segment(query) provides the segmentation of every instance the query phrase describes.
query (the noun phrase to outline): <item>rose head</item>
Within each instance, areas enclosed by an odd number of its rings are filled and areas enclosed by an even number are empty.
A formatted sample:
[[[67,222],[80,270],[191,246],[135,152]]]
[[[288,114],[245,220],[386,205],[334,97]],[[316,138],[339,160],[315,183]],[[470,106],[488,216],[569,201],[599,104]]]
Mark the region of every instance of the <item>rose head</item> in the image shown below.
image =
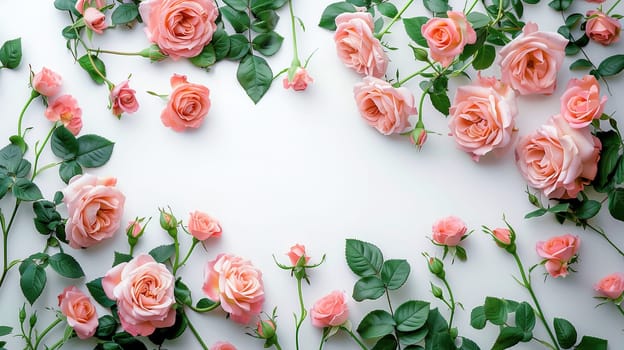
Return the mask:
[[[105,0],[77,0],[75,6],[76,10],[81,14],[84,14],[84,12],[87,8],[94,7],[97,9],[101,9],[107,5]]]
[[[507,246],[511,244],[513,236],[510,230],[506,228],[497,228],[492,231],[492,234],[498,243],[504,246]]]
[[[599,119],[602,115],[607,98],[606,96],[600,97],[600,85],[595,77],[591,75],[586,75],[581,79],[571,79],[565,91],[561,97],[561,113],[564,119],[574,128],[582,128],[587,126],[595,119]]]
[[[431,58],[442,65],[444,67],[448,67],[452,62],[463,50],[466,44],[472,44],[476,42],[476,33],[466,18],[464,13],[455,11],[447,11],[447,18],[443,18],[435,17],[430,19],[422,26],[421,31],[423,36],[426,40],[430,51]]]
[[[367,12],[357,12],[353,13],[343,13],[337,16],[335,20],[337,28],[334,35],[338,57],[348,67],[360,74],[380,78],[385,74],[389,60],[378,39],[374,37],[374,29],[373,18],[371,14]]]
[[[600,11],[595,10],[591,10],[586,13],[588,19],[585,26],[585,31],[587,36],[594,41],[606,46],[618,41],[621,33],[621,24],[616,18],[611,17]]]
[[[237,350],[235,346],[228,342],[225,342],[219,341],[210,346],[210,350]]]
[[[273,320],[269,319],[267,320],[262,320],[257,322],[256,331],[257,336],[261,338],[262,339],[269,339],[275,336],[276,330],[276,326]]]
[[[465,224],[460,218],[453,216],[448,216],[435,222],[432,227],[433,237],[433,241],[440,245],[453,246],[457,246],[467,231],[467,228]]]
[[[130,88],[128,80],[125,80],[114,87],[111,91],[110,96],[110,100],[112,108],[112,113],[117,116],[120,117],[122,113],[133,113],[137,111],[139,107],[139,105],[135,95],[136,91]]]
[[[31,82],[33,89],[42,95],[48,97],[52,97],[56,95],[60,92],[62,80],[61,76],[55,72],[45,67],[43,67],[41,71],[34,75]]]
[[[47,119],[53,122],[60,121],[72,134],[77,135],[80,131],[82,127],[82,111],[78,105],[77,100],[70,95],[66,94],[55,98],[47,108],[44,113]]]
[[[409,136],[410,140],[410,142],[420,150],[425,143],[427,139],[427,131],[422,124],[422,122],[419,122],[420,126],[417,123],[417,125],[412,131]]]
[[[310,259],[310,257],[306,255],[305,246],[303,245],[297,244],[293,246],[292,246],[287,254],[292,265],[293,266],[297,266],[299,261],[303,256],[304,258],[304,264],[308,263]]]
[[[165,126],[169,127],[176,131],[183,131],[187,128],[198,128],[202,123],[210,108],[211,104],[209,96],[210,92],[208,88],[200,84],[189,83],[184,75],[174,74],[170,81],[173,90],[170,96],[166,107],[161,114],[161,120]]]
[[[130,221],[127,227],[126,228],[127,235],[132,237],[134,238],[138,238],[141,234],[143,231],[143,229],[140,221]]]
[[[621,297],[624,292],[624,274],[620,273],[613,273],[601,279],[594,287],[597,292],[608,299],[615,300]]]
[[[87,27],[97,34],[103,34],[104,30],[109,26],[106,23],[106,16],[99,10],[93,7],[88,7],[84,12],[84,21]]]
[[[188,228],[193,237],[200,241],[203,241],[211,237],[220,237],[222,232],[221,226],[218,221],[207,214],[199,211],[195,211],[190,214]]]
[[[291,88],[296,91],[304,91],[309,84],[313,82],[313,78],[309,76],[308,73],[304,67],[298,67],[295,72],[295,73],[291,82],[288,76],[284,78],[283,83],[283,88],[287,89]]]
[[[345,299],[344,293],[340,291],[334,291],[320,299],[315,303],[310,311],[310,317],[313,326],[320,328],[338,326],[342,325],[348,320],[349,312]]]
[[[77,336],[81,339],[86,339],[92,337],[95,333],[98,326],[98,317],[95,307],[88,296],[74,286],[70,286],[65,288],[62,293],[58,295],[59,306],[63,315],[66,316],[68,325],[73,328]]]
[[[546,260],[545,267],[548,273],[553,277],[565,277],[568,273],[568,265],[572,259],[576,256],[580,245],[580,241],[579,237],[568,234],[565,235],[557,236],[545,241],[541,241],[537,242],[536,247],[537,254],[542,258]]]

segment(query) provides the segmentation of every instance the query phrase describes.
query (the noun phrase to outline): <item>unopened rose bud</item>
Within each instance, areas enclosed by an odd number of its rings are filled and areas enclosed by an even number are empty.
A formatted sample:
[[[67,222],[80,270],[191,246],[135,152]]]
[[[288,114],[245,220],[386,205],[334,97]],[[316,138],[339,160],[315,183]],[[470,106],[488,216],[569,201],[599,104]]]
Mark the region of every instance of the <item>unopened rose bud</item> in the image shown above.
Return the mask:
[[[275,336],[276,331],[276,327],[274,322],[273,321],[269,319],[270,320],[263,320],[258,322],[256,331],[259,338],[264,339],[269,339]]]
[[[139,55],[142,57],[149,58],[151,62],[152,61],[160,61],[166,58],[168,56],[161,52],[159,47],[155,44],[139,52]]]
[[[438,278],[443,279],[445,278],[445,274],[443,262],[439,259],[434,257],[430,257],[428,261],[428,265],[430,272],[437,276]]]
[[[512,234],[510,230],[506,228],[497,228],[493,230],[493,235],[496,241],[500,245],[504,247],[510,245],[512,242]]]
[[[425,62],[428,61],[428,53],[426,49],[416,47],[412,47],[414,57],[417,61],[421,61]]]
[[[411,143],[417,147],[420,150],[426,141],[427,137],[427,132],[422,121],[419,121],[416,125],[416,126],[409,135]]]
[[[441,288],[437,286],[430,282],[432,295],[436,298],[441,299],[443,298],[443,292]]]
[[[142,219],[136,219],[138,220],[130,221],[126,229],[126,233],[129,245],[133,247],[137,244],[139,237],[143,235],[144,229],[141,224]]]
[[[167,213],[163,210],[161,210],[160,219],[160,224],[163,229],[172,237],[176,237],[177,235],[177,229],[178,223],[175,217],[171,213]]]

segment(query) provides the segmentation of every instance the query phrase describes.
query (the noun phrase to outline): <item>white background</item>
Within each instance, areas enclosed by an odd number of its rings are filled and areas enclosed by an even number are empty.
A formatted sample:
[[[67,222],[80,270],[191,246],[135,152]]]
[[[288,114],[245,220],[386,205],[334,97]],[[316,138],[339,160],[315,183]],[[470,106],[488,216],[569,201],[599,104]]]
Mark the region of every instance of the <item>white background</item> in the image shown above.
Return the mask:
[[[139,111],[118,121],[107,108],[107,88],[95,85],[73,60],[60,33],[69,22],[68,14],[55,10],[51,1],[22,0],[0,2],[0,42],[22,36],[24,55],[20,69],[0,71],[1,110],[0,139],[5,140],[17,131],[17,117],[30,92],[28,82],[29,64],[35,72],[45,66],[63,75],[63,92],[75,95],[83,111],[83,134],[96,133],[116,142],[110,163],[91,172],[101,176],[115,176],[126,198],[124,223],[139,215],[153,218],[135,252],[142,252],[170,241],[158,225],[158,208],[170,206],[179,219],[187,221],[189,212],[197,209],[209,213],[222,221],[223,237],[197,250],[181,273],[196,300],[200,299],[204,264],[223,251],[249,258],[263,271],[267,313],[277,306],[279,335],[283,349],[294,349],[294,325],[292,313],[298,311],[295,280],[274,264],[272,254],[284,263],[290,245],[304,243],[313,263],[327,253],[326,263],[310,272],[311,285],[303,287],[306,307],[334,289],[351,294],[356,279],[344,262],[344,238],[354,237],[374,243],[382,249],[386,258],[405,258],[413,267],[406,286],[390,295],[395,306],[408,299],[433,299],[429,292],[429,281],[439,282],[428,272],[422,252],[441,257],[442,251],[429,242],[432,222],[449,214],[460,216],[474,233],[462,245],[468,250],[468,263],[447,261],[447,277],[464,309],[457,312],[456,321],[460,334],[477,341],[484,350],[490,347],[498,331],[491,325],[479,332],[469,326],[470,309],[483,303],[486,295],[529,301],[529,296],[511,277],[518,274],[512,259],[479,230],[481,226],[502,227],[504,214],[518,233],[519,252],[527,267],[540,261],[534,250],[536,241],[567,233],[581,236],[580,263],[574,267],[579,271],[563,279],[542,278],[543,267],[533,271],[534,286],[547,318],[562,317],[572,321],[580,334],[610,339],[610,349],[619,349],[624,341],[622,315],[611,305],[598,307],[592,287],[602,276],[624,269],[622,258],[596,234],[568,224],[561,226],[551,217],[525,220],[523,215],[534,209],[526,199],[526,184],[516,169],[511,151],[500,157],[487,156],[477,163],[455,147],[443,116],[426,103],[423,112],[426,127],[439,134],[432,134],[420,153],[402,136],[384,137],[362,120],[353,101],[352,86],[362,78],[342,65],[336,55],[331,32],[316,26],[329,0],[297,1],[294,9],[306,25],[306,33],[299,32],[300,56],[306,57],[315,50],[308,69],[315,81],[303,94],[282,89],[280,78],[259,104],[254,105],[237,83],[234,62],[220,62],[207,73],[182,60],[150,64],[145,58],[104,56],[110,81],[120,82],[132,74],[131,83],[141,104]],[[145,92],[149,90],[164,94],[170,93],[169,79],[173,73],[186,74],[190,82],[203,83],[211,89],[212,108],[200,130],[177,133],[161,125],[160,114],[166,102]],[[52,318],[57,296],[66,285],[77,284],[86,292],[85,283],[104,274],[111,266],[114,251],[128,252],[122,231],[114,239],[87,250],[67,250],[82,263],[87,278],[76,281],[48,273],[48,286],[34,306],[43,324]],[[561,69],[558,87],[552,96],[520,97],[517,122],[520,136],[533,131],[559,109],[559,98],[569,78],[581,75]],[[189,314],[208,344],[227,339],[241,349],[259,349],[263,343],[244,334],[248,329],[227,320],[221,310],[205,315]],[[45,240],[34,230],[30,205],[23,205],[9,240],[9,260],[23,258],[44,248]],[[118,28],[94,39],[93,46],[124,51],[138,51],[149,45],[140,25],[132,31]],[[18,271],[14,269],[0,292],[1,307],[0,324],[17,326],[17,311],[24,301],[19,290]],[[390,73],[399,69],[403,77],[418,69],[398,22],[392,34],[383,38],[401,50],[391,52]],[[268,61],[276,72],[288,66],[292,57],[287,7],[282,9],[278,30],[285,38],[282,50]],[[30,147],[50,129],[39,100],[26,112],[24,127],[35,127],[27,136]],[[555,31],[563,19],[544,3],[528,7],[524,18],[536,21],[543,30]],[[605,210],[594,222],[605,229],[615,243],[624,248],[623,224],[612,219]],[[612,92],[605,111],[621,119],[624,103],[618,96],[624,88],[621,75],[609,81]],[[41,175],[38,182],[47,199],[64,187],[55,169]],[[383,300],[358,303],[350,299],[351,320],[355,325],[373,308],[387,308]],[[301,332],[302,349],[317,349],[321,333],[306,320]],[[606,50],[591,42],[587,49],[596,63],[608,54],[623,53],[624,39]],[[189,331],[182,338],[164,344],[168,349],[199,348]],[[357,349],[343,333],[331,339],[325,349]],[[406,12],[405,17],[428,15],[418,1]],[[71,341],[66,348],[92,348],[95,343]],[[575,1],[576,13],[596,7],[592,4]],[[418,80],[405,85],[419,98]],[[6,197],[0,204],[5,216],[12,208]],[[450,97],[457,85],[469,83],[461,78],[451,82]],[[449,311],[438,301],[431,302],[447,317]],[[18,339],[9,337],[12,349],[22,347]],[[546,338],[542,325],[536,325],[536,336]],[[56,160],[48,149],[42,164]],[[539,347],[533,343],[516,348],[533,349]],[[53,334],[48,343],[56,342],[58,334]],[[486,73],[498,74],[497,66]],[[565,67],[573,60],[566,58]]]

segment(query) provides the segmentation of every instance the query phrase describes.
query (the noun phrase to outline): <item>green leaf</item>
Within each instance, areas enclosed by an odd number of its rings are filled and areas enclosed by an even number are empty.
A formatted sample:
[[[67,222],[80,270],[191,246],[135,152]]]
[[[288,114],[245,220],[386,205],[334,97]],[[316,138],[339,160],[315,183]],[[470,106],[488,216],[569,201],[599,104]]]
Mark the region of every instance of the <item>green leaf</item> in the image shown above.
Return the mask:
[[[98,319],[98,326],[96,330],[95,336],[100,339],[111,339],[116,330],[118,326],[117,321],[110,315],[104,315]]]
[[[617,188],[609,193],[608,197],[609,201],[608,209],[613,218],[618,219],[616,220],[624,221],[624,188]]]
[[[509,348],[519,343],[523,338],[523,332],[520,328],[514,327],[503,327],[500,332],[491,350],[501,350]]]
[[[461,348],[460,346],[459,350],[480,350],[479,346],[476,343],[469,339],[465,337],[461,337],[462,339]]]
[[[258,103],[262,97],[268,90],[272,82],[273,74],[270,67],[264,58],[253,55],[246,55],[241,61],[237,70],[237,78],[240,84],[254,103]]]
[[[354,300],[358,301],[362,301],[367,299],[374,300],[379,298],[385,293],[384,284],[381,279],[376,276],[366,276],[357,281],[354,286],[353,295]]]
[[[55,129],[52,135],[51,142],[51,148],[53,153],[58,157],[64,160],[74,159],[77,155],[79,147],[78,142],[75,136],[64,126],[60,126]]]
[[[105,164],[110,158],[112,154],[114,146],[114,143],[100,136],[90,134],[88,135],[83,135],[77,139],[78,145],[78,151],[76,161],[82,166],[89,168],[99,167]]]
[[[490,17],[482,13],[473,11],[469,13],[466,17],[467,19],[475,30],[479,28],[485,27],[489,24],[491,20]]]
[[[78,61],[79,65],[86,71],[94,82],[101,85],[105,83],[104,77],[106,77],[106,72],[105,65],[103,61],[97,57],[89,54],[85,54],[85,55],[79,58]]]
[[[75,9],[76,0],[55,0],[54,3],[55,8],[62,11],[70,11]]]
[[[44,198],[38,187],[34,183],[27,179],[19,178],[15,182],[12,188],[13,195],[18,199],[24,201],[33,201],[38,200]]]
[[[202,298],[197,302],[196,307],[198,309],[206,309],[211,308],[217,303],[207,298]]]
[[[397,332],[400,344],[405,345],[413,345],[422,342],[425,338],[429,331],[427,327],[422,327],[416,331],[406,332]]]
[[[341,14],[347,12],[356,12],[356,8],[353,4],[346,2],[337,2],[331,4],[325,8],[321,16],[320,21],[318,25],[323,28],[334,31],[337,28],[335,22],[336,17]]]
[[[446,13],[446,12],[451,10],[451,7],[449,5],[447,0],[423,0],[423,3],[426,9],[430,11],[434,14]]]
[[[397,308],[394,314],[394,318],[397,330],[404,332],[414,331],[424,326],[429,315],[429,308],[430,304],[428,302],[411,300],[404,303]]]
[[[59,176],[65,183],[69,183],[70,179],[75,176],[83,173],[82,167],[76,161],[72,160],[65,162],[61,163],[59,170]]]
[[[563,213],[567,212],[570,206],[570,204],[568,203],[560,203],[551,207],[547,208],[547,211],[551,213]]]
[[[192,304],[192,299],[190,290],[179,278],[175,283],[174,291],[174,295],[177,303],[179,304],[191,306]]]
[[[151,342],[157,345],[161,345],[168,339],[174,339],[182,335],[186,329],[188,324],[185,317],[182,314],[180,310],[176,310],[176,319],[174,325],[170,327],[162,328],[158,328],[151,334],[148,337]]]
[[[371,350],[393,350],[397,349],[398,344],[396,338],[391,334],[389,334],[385,336],[378,340]]]
[[[615,169],[614,178],[613,176],[614,181],[616,184],[620,184],[624,183],[624,156],[620,156],[618,163]]]
[[[194,65],[201,68],[206,68],[211,66],[216,63],[216,55],[214,47],[210,44],[205,46],[200,54],[196,56],[189,59],[190,62]]]
[[[108,298],[103,289],[102,284],[102,278],[98,278],[91,281],[86,284],[87,288],[94,299],[96,301],[105,308],[109,308],[115,305],[115,301]]]
[[[227,57],[233,60],[239,60],[248,55],[251,49],[251,45],[248,40],[244,35],[240,34],[236,34],[229,37],[229,51]]]
[[[273,31],[269,32],[260,34],[253,39],[252,44],[253,48],[261,53],[266,56],[271,56],[278,52],[281,46],[284,38],[277,33]]]
[[[624,68],[624,54],[619,54],[608,57],[602,61],[599,65],[597,70],[600,75],[604,77],[605,76],[610,76],[615,75],[621,72]]]
[[[282,7],[286,4],[288,0],[251,0],[251,9],[254,14],[260,13],[266,10],[276,10]]]
[[[484,310],[484,306],[479,306],[474,308],[471,312],[471,316],[470,323],[473,328],[478,329],[483,329],[486,325],[487,320],[485,314]]]
[[[576,214],[578,218],[582,220],[586,220],[591,218],[598,214],[601,208],[600,202],[593,200],[585,200],[581,202],[581,204],[576,210]]]
[[[484,312],[486,319],[496,325],[504,325],[507,319],[507,313],[504,300],[497,298],[488,296],[485,300],[484,308]]]
[[[483,70],[489,68],[493,63],[495,59],[496,55],[496,51],[494,46],[485,44],[477,52],[477,54],[472,64],[476,70]]]
[[[382,2],[377,5],[378,10],[382,15],[390,18],[394,18],[398,13],[398,11],[396,7],[393,3],[389,2]]]
[[[433,93],[431,92],[428,94],[433,105],[435,109],[446,116],[448,116],[450,109],[450,104],[451,106],[450,100],[446,92],[442,93]]]
[[[279,15],[273,10],[267,10],[257,14],[257,19],[253,21],[251,25],[251,29],[255,32],[260,33],[265,33],[273,31],[276,27],[279,20]]]
[[[577,333],[573,325],[568,321],[564,319],[560,318],[555,318],[553,321],[557,341],[562,348],[567,349],[572,347],[576,343],[577,337]]]
[[[244,0],[224,0],[223,2],[227,5],[235,10],[240,11],[244,11],[247,9],[248,1]]]
[[[347,239],[346,241],[345,254],[347,263],[350,269],[357,275],[362,277],[374,275],[378,275],[381,271],[383,263],[383,256],[381,250],[376,246],[370,243],[354,239]]]
[[[12,178],[0,175],[0,199],[3,198],[8,191],[11,185],[12,186],[13,184],[13,180]]]
[[[424,47],[428,47],[427,41],[422,34],[421,28],[429,19],[429,18],[421,16],[422,17],[404,18],[403,21],[404,27],[406,32],[410,39],[420,46]]]
[[[4,336],[9,335],[12,331],[12,327],[6,326],[0,326],[0,336]]]
[[[565,20],[565,25],[570,28],[572,28],[581,21],[584,17],[581,13],[576,13],[569,15]]]
[[[230,50],[230,39],[227,33],[224,29],[218,28],[214,33],[210,45],[213,46],[215,53],[215,57],[217,61],[221,60],[227,57]],[[244,41],[248,44],[247,40]]]
[[[226,18],[236,32],[237,33],[241,33],[245,31],[249,28],[251,22],[249,16],[246,12],[242,11],[238,11],[230,7],[221,7],[220,9],[222,16]]]
[[[406,260],[392,259],[384,262],[382,266],[381,275],[381,279],[386,286],[390,290],[394,290],[398,289],[406,282],[408,277],[410,273],[410,265]]]
[[[175,247],[174,243],[169,245],[162,245],[155,248],[150,251],[149,254],[150,255],[154,258],[154,260],[160,263],[163,263],[171,258],[175,253]]]
[[[59,274],[64,277],[70,278],[74,279],[79,278],[84,276],[84,273],[79,263],[70,255],[66,254],[62,252],[56,254],[49,257],[49,262],[51,267]]]
[[[9,144],[0,150],[0,167],[3,167],[11,173],[17,173],[18,168],[22,160],[23,154],[20,147],[13,144]]]
[[[45,286],[47,280],[45,270],[44,268],[34,263],[29,263],[23,271],[20,271],[20,286],[23,294],[28,301],[32,305],[41,294]]]
[[[22,159],[20,162],[16,171],[16,177],[19,178],[26,178],[29,173],[31,168],[31,164],[26,159]]]
[[[122,263],[131,261],[133,259],[132,255],[127,254],[118,252],[114,252],[114,258],[113,267]]]
[[[553,9],[557,11],[563,11],[567,9],[572,3],[573,0],[553,0],[547,5]]]
[[[77,39],[79,36],[76,32],[77,29],[73,29],[75,28],[71,25],[70,25],[63,28],[62,33],[63,38],[70,40]]]
[[[372,339],[384,336],[390,334],[394,331],[395,322],[392,316],[388,312],[381,310],[374,310],[366,315],[358,326],[356,331],[365,339]]]
[[[542,208],[535,210],[526,214],[524,218],[526,219],[543,216],[545,214],[548,212],[546,209]]]
[[[618,161],[619,155],[620,140],[618,135],[615,131],[611,130],[606,132],[599,132],[595,135],[601,140],[602,148],[598,165],[598,171],[592,183],[595,190],[599,192],[607,192],[612,188],[611,175],[615,169]]]
[[[575,350],[607,350],[608,343],[606,340],[589,336],[583,336],[580,342],[575,348]]]
[[[0,67],[1,68],[6,68],[13,69],[18,67],[21,61],[22,53],[21,38],[17,38],[12,40],[6,41],[0,48],[0,61],[4,67]]]
[[[113,25],[125,24],[131,22],[135,20],[139,14],[138,7],[135,3],[131,2],[132,3],[123,3],[116,7],[111,16],[111,21]]]
[[[113,339],[117,344],[121,345],[124,350],[147,350],[147,347],[140,341],[135,337],[131,335],[126,332],[121,332],[114,335]]]
[[[515,315],[515,325],[523,331],[523,337],[522,341],[530,341],[532,338],[532,332],[534,328],[536,319],[535,314],[531,306],[526,302],[522,302],[516,310]]]

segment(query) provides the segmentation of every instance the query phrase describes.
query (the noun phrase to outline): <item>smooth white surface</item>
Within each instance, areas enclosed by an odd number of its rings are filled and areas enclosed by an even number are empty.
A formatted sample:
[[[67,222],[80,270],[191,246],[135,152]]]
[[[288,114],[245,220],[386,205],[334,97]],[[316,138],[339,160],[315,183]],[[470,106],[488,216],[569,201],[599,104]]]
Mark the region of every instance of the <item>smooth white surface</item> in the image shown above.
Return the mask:
[[[51,1],[22,0],[0,2],[0,42],[22,36],[24,55],[20,69],[0,71],[1,141],[16,133],[17,117],[30,92],[28,85],[29,64],[35,72],[46,66],[63,75],[63,92],[76,96],[83,111],[83,134],[96,133],[117,142],[110,163],[90,172],[118,178],[118,187],[127,195],[124,222],[140,215],[154,218],[135,252],[147,251],[169,239],[158,226],[158,208],[170,206],[179,219],[187,220],[189,211],[202,210],[215,216],[223,223],[223,237],[197,250],[181,273],[196,300],[200,299],[204,264],[223,251],[249,258],[263,271],[268,314],[277,305],[279,334],[283,349],[294,349],[294,324],[291,313],[298,311],[295,280],[274,264],[272,255],[286,263],[285,253],[293,243],[304,243],[314,262],[327,253],[326,263],[310,272],[311,285],[303,287],[306,307],[336,288],[350,295],[356,279],[344,262],[344,238],[354,237],[377,244],[388,258],[407,258],[413,269],[409,280],[399,292],[391,294],[395,306],[408,299],[433,299],[429,292],[429,281],[439,282],[428,272],[422,252],[440,256],[443,252],[428,241],[432,223],[445,215],[459,215],[475,233],[462,244],[468,250],[468,262],[447,263],[447,277],[464,309],[457,312],[456,321],[460,334],[477,341],[484,350],[490,347],[497,333],[492,325],[479,332],[469,326],[470,309],[482,303],[486,295],[529,301],[529,296],[511,277],[517,274],[513,260],[480,231],[480,226],[501,227],[504,214],[518,233],[519,252],[527,267],[539,261],[534,249],[536,241],[569,232],[581,236],[579,271],[565,279],[541,279],[542,267],[533,271],[534,286],[548,319],[560,316],[571,321],[580,333],[610,339],[610,349],[619,349],[624,342],[622,316],[611,306],[598,307],[592,287],[603,275],[624,270],[623,259],[596,234],[568,224],[561,226],[551,217],[523,220],[524,215],[533,209],[524,192],[527,186],[516,169],[511,151],[500,158],[489,156],[476,163],[453,145],[443,116],[426,104],[423,112],[427,128],[441,135],[431,135],[423,150],[418,153],[405,137],[384,137],[361,121],[352,97],[352,86],[361,78],[341,64],[336,55],[331,32],[316,27],[322,11],[331,0],[297,1],[294,9],[306,25],[306,33],[299,32],[300,56],[305,57],[316,50],[308,68],[315,81],[304,93],[283,90],[278,81],[257,106],[253,104],[236,82],[234,62],[220,62],[208,73],[183,61],[152,64],[137,57],[103,56],[110,81],[120,82],[132,73],[131,86],[138,91],[140,110],[117,121],[107,108],[107,88],[93,84],[84,71],[74,62],[59,31],[70,22],[66,14],[55,10]],[[189,81],[207,85],[211,91],[212,107],[201,129],[177,134],[161,124],[159,116],[166,103],[145,91],[169,94],[172,73],[187,74]],[[81,262],[87,277],[74,282],[49,272],[47,289],[35,305],[41,320],[51,319],[52,313],[43,306],[56,306],[56,296],[65,286],[76,283],[86,292],[84,283],[103,275],[111,265],[114,251],[128,251],[122,232],[113,240],[81,252],[67,248]],[[248,329],[225,319],[222,310],[203,315],[190,314],[208,344],[227,339],[241,349],[260,349],[263,343],[244,334]],[[520,135],[529,133],[558,111],[559,98],[571,74],[566,68],[560,72],[558,90],[551,96],[519,97],[520,111],[517,122]],[[44,248],[44,238],[33,229],[31,208],[24,204],[9,240],[9,259],[23,258]],[[140,26],[134,30],[114,29],[93,40],[103,48],[135,52],[149,45]],[[24,301],[19,290],[18,271],[14,269],[0,292],[1,307],[0,324],[17,326],[17,311]],[[400,70],[403,76],[418,69],[399,24],[385,39],[401,49],[390,53],[392,60],[388,72]],[[292,56],[287,8],[283,8],[278,30],[285,38],[282,50],[268,61],[276,72],[289,65]],[[527,7],[524,19],[536,21],[542,29],[555,31],[563,20],[544,3]],[[50,124],[44,117],[42,105],[37,101],[26,113],[24,127],[35,127],[27,136],[31,146],[47,132]],[[618,96],[624,88],[621,75],[609,81],[612,92],[605,111],[621,120],[624,104]],[[594,222],[605,229],[616,244],[624,248],[623,225],[604,213]],[[355,325],[373,308],[386,308],[384,300],[357,303],[350,299],[351,319]],[[37,180],[47,199],[64,186],[53,169]],[[317,349],[321,333],[306,320],[302,329],[302,349]],[[199,348],[190,331],[180,339],[164,344],[167,349]],[[330,339],[325,349],[357,349],[356,345],[343,334]],[[587,49],[597,63],[608,52],[592,42]],[[404,16],[428,15],[418,1]],[[92,348],[95,343],[72,341],[65,348]],[[592,8],[593,4],[575,1],[576,13]],[[610,54],[623,51],[624,39],[610,47]],[[468,82],[459,78],[451,82],[450,97],[454,97],[454,87]],[[6,198],[0,204],[5,214],[13,208]],[[419,96],[418,80],[406,85]],[[55,161],[53,154],[46,150],[43,163]],[[19,338],[9,338],[11,348],[20,348]],[[449,313],[441,303],[432,301],[447,317]],[[517,349],[538,349],[532,342]],[[536,336],[547,337],[538,323]],[[497,75],[497,66],[487,72]]]

